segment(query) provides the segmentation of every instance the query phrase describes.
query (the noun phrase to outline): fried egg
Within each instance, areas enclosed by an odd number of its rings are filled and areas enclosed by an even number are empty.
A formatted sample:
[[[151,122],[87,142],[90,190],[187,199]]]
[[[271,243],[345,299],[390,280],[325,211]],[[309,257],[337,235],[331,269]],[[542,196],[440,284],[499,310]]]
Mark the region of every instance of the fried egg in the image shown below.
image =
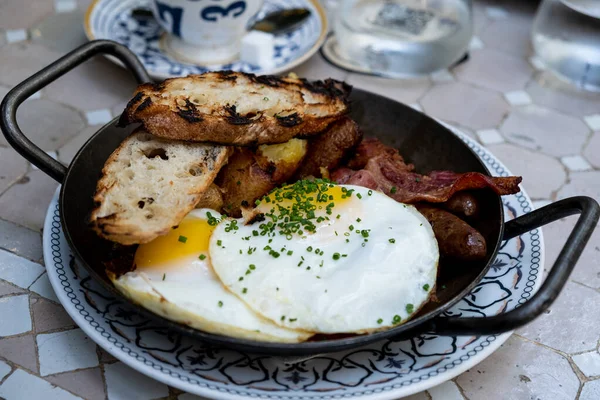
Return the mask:
[[[138,247],[134,258],[135,269],[113,280],[116,287],[133,301],[166,318],[207,332],[241,338],[277,342],[299,342],[307,339],[311,334],[302,331],[281,327],[255,313],[242,301],[224,287],[213,271],[208,250],[209,240],[220,215],[214,211],[204,209],[191,211],[180,224],[166,235]]]
[[[321,333],[365,333],[391,327],[409,321],[428,300],[435,286],[439,253],[436,239],[429,223],[413,206],[399,203],[379,192],[356,186],[334,184],[323,181],[300,181],[270,193],[257,205],[255,222],[246,225],[242,220],[226,219],[217,226],[210,240],[209,250],[213,267],[223,284],[255,311],[281,326]]]

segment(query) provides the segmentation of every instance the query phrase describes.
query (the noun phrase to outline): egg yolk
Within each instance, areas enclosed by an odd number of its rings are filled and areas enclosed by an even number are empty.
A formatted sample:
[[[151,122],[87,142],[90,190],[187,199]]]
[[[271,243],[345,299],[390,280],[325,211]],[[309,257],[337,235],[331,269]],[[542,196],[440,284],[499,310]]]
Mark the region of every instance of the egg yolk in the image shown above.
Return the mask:
[[[189,216],[176,228],[171,230],[168,234],[159,237],[148,243],[140,245],[137,250],[135,255],[134,262],[138,270],[144,269],[149,270],[155,269],[162,270],[166,264],[173,263],[182,258],[193,256],[201,259],[208,256],[209,241],[215,226],[209,225],[208,221],[204,219]]]
[[[335,212],[336,208],[348,202],[351,197],[351,193],[346,188],[329,183],[318,183],[312,187],[319,187],[312,192],[311,188],[307,191],[305,187],[295,184],[287,185],[275,190],[263,198],[257,208],[259,210],[266,213],[272,210],[277,213],[283,210],[291,211],[294,207],[303,204],[310,204],[314,209],[315,214],[321,215],[326,214],[328,207],[333,212],[329,215],[337,216]]]

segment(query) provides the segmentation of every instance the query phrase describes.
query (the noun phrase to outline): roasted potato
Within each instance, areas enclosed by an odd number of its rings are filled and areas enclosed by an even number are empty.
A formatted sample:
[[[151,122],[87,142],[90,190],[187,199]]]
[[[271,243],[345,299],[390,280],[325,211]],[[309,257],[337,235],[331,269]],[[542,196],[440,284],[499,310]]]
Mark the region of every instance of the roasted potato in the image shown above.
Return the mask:
[[[241,217],[241,207],[252,207],[257,199],[263,196],[278,185],[292,177],[301,163],[306,153],[306,140],[293,139],[288,142],[281,144],[260,146],[256,152],[246,148],[237,148],[227,164],[220,172],[215,183],[220,187],[223,193],[223,211],[232,216]]]
[[[291,178],[300,166],[304,159],[307,153],[307,141],[300,139],[292,139],[289,141],[281,144],[267,145],[262,145],[258,147],[256,154],[256,160],[261,168],[271,174],[273,180],[278,183],[284,182]]]
[[[205,190],[201,198],[197,204],[196,203],[196,208],[207,208],[219,211],[221,211],[224,204],[223,200],[223,196],[221,190],[218,186],[213,183]]]
[[[342,161],[362,140],[362,133],[356,123],[349,118],[345,117],[331,126],[322,134],[309,140],[307,154],[296,174],[299,179],[311,176],[316,177],[323,177],[327,178],[328,172],[338,167]]]

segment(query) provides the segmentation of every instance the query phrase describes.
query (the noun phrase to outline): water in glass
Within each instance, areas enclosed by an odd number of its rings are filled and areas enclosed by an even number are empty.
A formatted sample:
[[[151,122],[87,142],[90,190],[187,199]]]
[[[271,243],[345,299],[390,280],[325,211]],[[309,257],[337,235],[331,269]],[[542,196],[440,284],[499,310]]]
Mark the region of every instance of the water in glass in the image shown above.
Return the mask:
[[[470,0],[342,0],[339,4],[335,26],[335,30],[340,56],[366,69],[384,75],[395,77],[411,76],[431,73],[448,67],[463,57],[468,47],[473,32],[472,13],[472,5]]]
[[[532,33],[533,46],[537,54],[550,70],[554,72],[560,77],[583,89],[595,91],[600,91],[600,0],[545,0],[540,4],[534,23]]]

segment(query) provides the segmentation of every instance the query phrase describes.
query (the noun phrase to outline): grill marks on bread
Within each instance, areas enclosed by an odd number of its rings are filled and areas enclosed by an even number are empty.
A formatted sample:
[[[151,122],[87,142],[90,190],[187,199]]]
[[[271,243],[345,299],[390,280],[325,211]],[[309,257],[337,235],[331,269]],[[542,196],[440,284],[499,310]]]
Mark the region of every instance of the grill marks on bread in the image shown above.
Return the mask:
[[[171,139],[239,145],[249,145],[283,143],[297,136],[311,136],[321,132],[348,111],[347,97],[352,89],[344,83],[330,79],[310,82],[306,80],[286,77],[264,76],[228,71],[219,71],[179,78],[168,79],[159,84],[146,84],[139,86],[135,95],[128,104],[120,120],[121,126],[140,121],[148,132],[157,136]]]

